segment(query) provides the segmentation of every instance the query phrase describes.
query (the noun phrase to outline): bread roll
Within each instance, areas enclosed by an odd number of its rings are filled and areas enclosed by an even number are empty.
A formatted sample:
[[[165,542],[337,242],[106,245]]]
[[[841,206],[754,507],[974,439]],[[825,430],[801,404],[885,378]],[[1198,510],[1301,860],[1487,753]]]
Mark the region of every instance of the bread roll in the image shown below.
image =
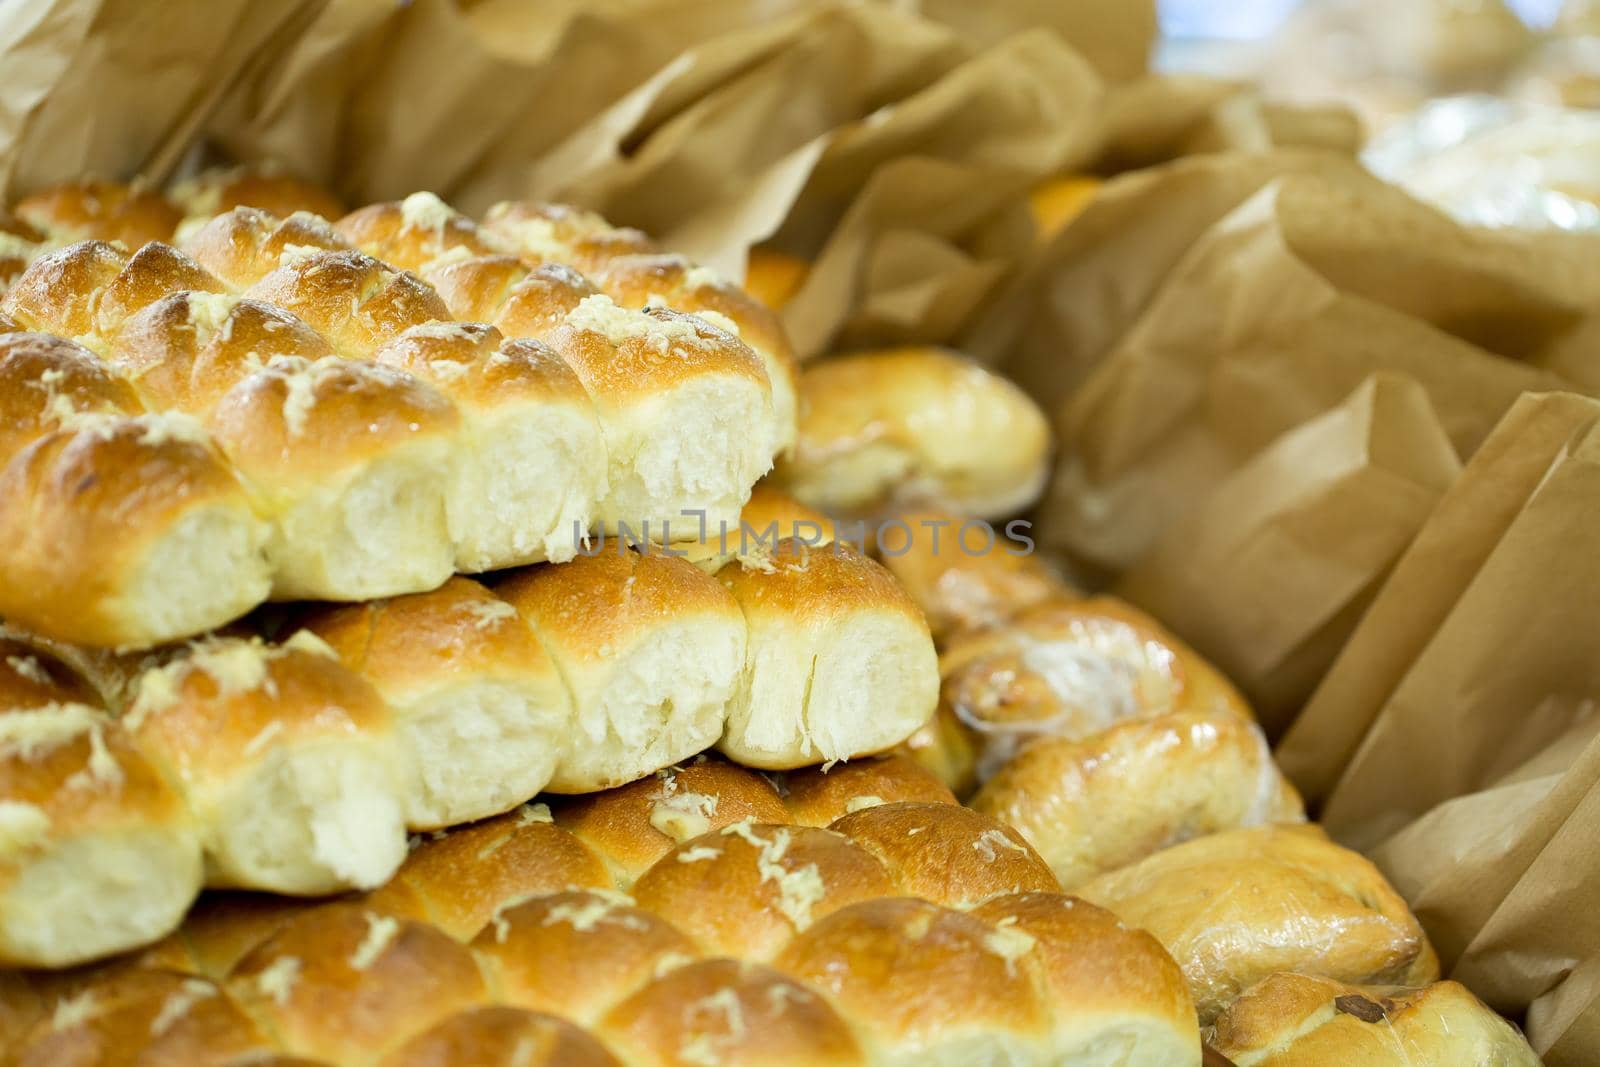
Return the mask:
[[[1082,740],[1055,738],[1037,741],[1009,761],[971,800],[973,808],[1017,828],[1046,860],[1068,891],[1100,874],[1137,861],[1158,850],[1198,836],[1235,828],[1304,821],[1305,814],[1297,793],[1278,770],[1258,726],[1239,717],[1213,712],[1177,712],[1153,718],[1122,722]]]
[[[142,750],[181,787],[200,824],[211,884],[307,895],[381,884],[405,856],[404,799],[412,789],[413,771],[395,737],[391,714],[371,685],[344,666],[318,638],[298,634],[282,647],[226,637],[202,642],[174,662],[145,673],[124,720]]]
[[[630,308],[663,307],[696,315],[740,338],[760,357],[772,388],[772,402],[778,429],[776,443],[779,450],[788,451],[795,443],[797,360],[778,315],[710,269],[695,266],[679,254],[623,255],[606,261],[594,274],[595,283],[620,306]]]
[[[28,328],[75,339],[99,350],[129,316],[174,291],[221,292],[222,282],[176,248],[157,242],[144,245],[133,252],[98,240],[73,244],[38,257],[14,283],[0,304],[0,308]]]
[[[673,550],[713,575],[741,555],[757,554],[786,538],[802,541],[812,548],[834,543],[836,528],[831,519],[763,481],[755,485],[735,522],[719,525],[707,524],[703,531],[697,528],[695,540],[673,543]]]
[[[898,754],[904,755],[936,778],[958,798],[968,797],[979,786],[978,765],[982,748],[978,733],[963,723],[948,703],[942,701],[933,716],[893,751]]]
[[[92,352],[73,342],[44,333],[12,332],[0,334],[0,463],[37,438],[70,424],[78,415],[111,413],[136,414],[142,409],[137,396],[127,381],[108,369]]]
[[[375,352],[375,362],[409,373],[439,389],[463,413],[463,450],[447,499],[447,513],[459,571],[475,572],[546,560],[569,561],[592,524],[606,488],[605,444],[600,425],[580,381],[552,350],[536,340],[507,340],[493,326],[471,323],[438,323],[410,328]]]
[[[553,1013],[584,1025],[592,1025],[605,1011],[656,977],[698,958],[699,952],[691,941],[664,919],[632,905],[622,894],[586,890],[536,897],[500,910],[471,944],[505,1002],[530,1010]]]
[[[982,748],[978,775],[984,781],[1027,745],[1047,736],[1081,740],[1124,719],[1145,718],[1177,710],[1213,711],[1249,719],[1248,706],[1221,674],[1146,615],[1113,598],[1099,597],[1083,601],[1050,601],[1021,612],[1001,626],[958,634],[950,639],[941,658],[942,703],[975,732]]]
[[[283,217],[252,207],[234,207],[188,233],[182,243],[183,250],[236,292],[246,290],[277,269],[321,252],[350,250],[351,246],[324,217],[302,211]]]
[[[274,934],[289,921],[318,905],[304,899],[257,892],[213,891],[202,894],[175,935],[187,960],[181,969],[221,982],[243,957]]]
[[[126,319],[111,338],[105,360],[133,382],[144,402],[155,410],[174,408],[201,416],[208,416],[225,393],[244,378],[280,356],[313,361],[333,355],[332,348],[321,335],[287,312],[266,303],[217,293],[181,291],[162,297]]]
[[[906,756],[896,755],[883,758],[868,758],[798,771],[785,776],[783,801],[796,822],[808,826],[827,826],[842,816],[871,807],[900,802],[955,804],[956,798],[934,775]]]
[[[85,704],[95,708],[100,706],[99,696],[91,684],[69,665],[24,635],[0,625],[0,711],[17,709],[24,710],[56,704]]]
[[[743,290],[774,311],[781,311],[802,287],[810,271],[810,263],[804,259],[764,247],[749,250],[743,284]]]
[[[542,338],[561,325],[567,315],[585,299],[601,292],[584,276],[565,264],[551,263],[536,266],[519,257],[507,254],[463,258],[446,256],[428,263],[422,271],[458,320],[491,322],[508,337]]]
[[[486,1003],[488,992],[476,962],[466,949],[433,927],[350,904],[331,904],[297,915],[238,963],[226,981],[228,992],[291,1052],[343,1064],[369,1062],[457,1012]]]
[[[793,456],[778,465],[777,482],[807,503],[831,513],[872,514],[888,507],[928,505],[983,518],[1000,518],[1023,510],[1038,497],[1047,476],[1050,446],[1048,425],[1039,407],[1011,382],[956,354],[939,349],[905,348],[834,357],[808,366],[800,376],[798,437]]]
[[[8,643],[0,684],[16,704],[0,713],[0,962],[7,966],[63,967],[151,942],[175,928],[200,888],[202,869],[195,822],[176,793],[138,752],[121,726],[100,710],[78,703],[31,704],[26,685],[54,697],[70,686],[63,672]]]
[[[711,959],[685,965],[649,984],[609,1012],[599,1029],[636,1067],[676,1067],[683,1064],[716,1064],[720,1067],[864,1067],[868,1062],[850,1028],[821,995],[767,967],[731,959]]]
[[[1114,912],[1128,924],[1149,930],[1170,952],[1184,972],[1203,1024],[1209,1024],[1242,990],[1278,971],[1298,971],[1358,984],[1423,984],[1438,978],[1438,960],[1414,915],[1374,866],[1361,855],[1330,842],[1317,827],[1266,827],[1225,831],[1162,850],[1133,865],[1102,875],[1078,888],[1081,896]]]
[[[536,262],[566,263],[586,273],[594,271],[617,256],[656,253],[659,248],[640,230],[613,226],[597,214],[578,207],[529,201],[509,201],[493,205],[483,218],[483,229],[519,254]]]
[[[265,549],[270,532],[235,475],[194,421],[177,415],[99,416],[75,417],[70,426],[37,439],[0,470],[0,545],[0,615],[44,635],[98,646],[145,647],[220,626],[262,602],[271,583]]]
[[[926,617],[935,640],[942,642],[956,631],[992,626],[1022,610],[1051,599],[1069,599],[1077,593],[1035,556],[1025,553],[1023,544],[998,540],[986,549],[975,533],[962,531],[967,520],[948,512],[927,509],[899,513],[880,526],[872,553],[912,596]]]
[[[781,798],[768,778],[715,758],[698,757],[681,766],[668,767],[628,785],[557,804],[554,812],[558,824],[602,856],[620,884],[626,886],[681,843],[741,821],[780,823],[791,821]]]
[[[371,257],[352,251],[325,251],[296,255],[251,285],[245,294],[279,306],[300,318],[322,333],[341,356],[366,359],[380,346],[412,326],[451,318],[444,301],[429,285],[410,273],[397,271]]]
[[[409,746],[419,773],[419,787],[409,800],[405,817],[412,828],[438,828],[505,812],[536,795],[547,784],[566,749],[573,708],[559,672],[514,608],[477,583],[456,576],[433,592],[325,609],[304,619],[306,627],[329,644],[345,664],[370,681],[391,709],[401,739]]]
[[[758,357],[736,337],[697,318],[658,308],[642,312],[623,309],[603,295],[585,297],[544,340],[574,369],[595,404],[605,436],[608,461],[608,492],[599,509],[606,530],[669,541],[668,523],[677,528],[679,540],[694,537],[699,516],[714,529],[719,521],[734,521],[756,480],[770,468],[778,437],[770,382]]]
[[[372,204],[358,209],[339,220],[335,227],[350,243],[377,258],[405,270],[421,271],[442,256],[458,259],[508,252],[506,245],[482,232],[474,221],[450,207],[432,192],[412,193],[403,200]]]
[[[217,441],[261,499],[275,526],[267,553],[273,565],[273,593],[277,598],[365,599],[435,587],[452,573],[455,555],[447,524],[446,498],[458,450],[459,416],[433,388],[390,368],[329,357],[315,362],[285,358],[246,378],[222,397],[207,422]]]
[[[607,541],[594,555],[520,571],[496,586],[496,592],[520,611],[555,661],[575,702],[576,724],[571,747],[548,787],[557,792],[587,792],[628,782],[701,751],[722,735],[725,709],[734,692],[744,661],[746,629],[738,604],[719,583],[680,558],[641,554]]]
[[[149,242],[170,240],[182,216],[178,208],[158,192],[141,186],[99,181],[84,181],[60,185],[25,197],[15,204],[14,211],[20,219],[58,241],[96,240],[121,243],[125,248],[136,249]]]
[[[1027,891],[1056,892],[1061,888],[1045,863],[1017,831],[977,812],[953,804],[902,802],[864,808],[837,819],[830,827],[880,859],[904,894],[952,907],[970,907],[1003,893]]]
[[[184,221],[176,228],[179,242],[218,215],[245,205],[286,219],[295,213],[304,212],[331,219],[345,214],[341,201],[324,187],[283,173],[237,167],[212,169],[172,186],[168,195],[185,213]]]
[[[501,908],[531,897],[579,888],[612,889],[614,882],[604,862],[574,835],[556,827],[545,804],[529,804],[505,815],[448,831],[439,831],[414,838],[410,854],[392,880],[369,897],[374,906],[395,911],[417,906],[426,919],[458,940],[469,941],[492,920]]]
[[[379,1062],[379,1067],[545,1067],[618,1067],[622,1065],[594,1037],[568,1022],[553,1016],[498,1006],[472,1009],[452,1016],[411,1039]]]
[[[1245,992],[1218,1017],[1208,1033],[1209,1043],[1240,1067],[1413,1067],[1421,1063],[1470,1067],[1538,1067],[1541,1061],[1515,1026],[1489,1009],[1458,982],[1442,981],[1417,989],[1357,986],[1303,974],[1280,973],[1269,976]]]
[[[717,577],[739,604],[749,631],[744,668],[718,749],[736,761],[755,767],[785,769],[883,750],[903,740],[928,718],[937,702],[937,660],[926,624],[913,602],[882,568],[843,542],[816,549],[789,538],[768,552],[745,556],[721,569]]]

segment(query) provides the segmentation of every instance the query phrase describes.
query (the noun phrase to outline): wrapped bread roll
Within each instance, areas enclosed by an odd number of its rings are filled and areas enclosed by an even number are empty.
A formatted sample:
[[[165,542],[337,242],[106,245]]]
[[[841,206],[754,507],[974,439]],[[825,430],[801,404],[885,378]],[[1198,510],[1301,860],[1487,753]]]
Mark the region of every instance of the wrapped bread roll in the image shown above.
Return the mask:
[[[176,248],[157,242],[143,245],[130,254],[122,248],[100,241],[85,241],[41,255],[17,278],[0,304],[0,309],[28,328],[79,340],[99,349],[129,316],[173,291],[221,292],[222,282]]]
[[[606,488],[605,444],[599,422],[578,378],[549,348],[534,340],[507,340],[494,327],[479,323],[438,323],[411,328],[376,351],[374,362],[406,372],[437,387],[463,413],[464,448],[447,496],[447,514],[459,571],[474,572],[545,560],[568,561],[591,526]]]
[[[743,284],[743,290],[774,311],[780,311],[800,289],[810,271],[810,263],[804,259],[763,247],[749,250]]]
[[[144,647],[220,626],[262,602],[272,582],[264,549],[271,534],[238,480],[195,421],[179,415],[97,416],[74,417],[70,427],[37,439],[0,470],[0,542],[8,547],[0,557],[0,615],[45,635],[101,646]]]
[[[301,211],[330,219],[344,214],[343,204],[325,187],[282,173],[237,167],[213,169],[174,185],[169,191],[168,196],[184,212],[185,218],[175,231],[180,242],[214,217],[244,205],[285,218]]]
[[[62,185],[25,197],[14,205],[14,211],[19,218],[58,241],[96,240],[119,243],[134,250],[151,241],[170,241],[182,217],[180,210],[157,191],[139,186],[99,181],[85,181]]]
[[[937,701],[937,662],[927,627],[914,603],[881,567],[842,542],[816,549],[788,538],[769,552],[744,557],[720,570],[717,577],[739,604],[749,630],[744,669],[718,749],[737,761],[753,767],[783,769],[883,750],[901,741],[927,719]]]
[[[595,404],[605,436],[608,461],[608,492],[599,509],[605,529],[669,540],[666,523],[678,527],[678,539],[692,538],[697,518],[711,525],[735,519],[756,480],[770,468],[778,436],[771,386],[760,360],[736,337],[697,318],[655,307],[643,312],[623,309],[603,295],[585,297],[545,339],[576,372]]]
[[[410,747],[421,781],[405,815],[412,828],[437,828],[504,812],[536,795],[550,779],[565,750],[572,706],[558,671],[515,608],[475,582],[457,576],[433,592],[321,610],[305,620],[306,628],[327,642],[345,664],[370,681],[391,709],[401,738]]]
[[[1208,1033],[1210,1044],[1240,1067],[1340,1067],[1353,1063],[1375,1067],[1413,1067],[1422,1063],[1471,1067],[1538,1067],[1541,1061],[1515,1026],[1489,1009],[1458,982],[1442,981],[1418,989],[1352,986],[1332,979],[1280,972],[1251,987],[1218,1017]]]
[[[784,452],[794,446],[798,379],[796,357],[777,315],[709,268],[695,267],[684,257],[672,254],[619,256],[606,261],[593,275],[599,287],[622,307],[639,308],[662,306],[696,315],[739,337],[761,358],[771,386],[774,413],[778,427],[777,448]]]
[[[199,820],[211,884],[307,895],[381,884],[405,858],[404,810],[416,778],[402,746],[396,743],[390,712],[370,684],[343,666],[320,639],[298,634],[283,646],[266,646],[257,640],[220,638],[202,642],[174,662],[144,673],[124,721],[141,749],[183,789],[188,806]]]
[[[660,249],[638,229],[615,227],[595,213],[574,206],[526,201],[511,201],[494,204],[484,216],[484,230],[519,254],[539,262],[567,263],[586,273],[593,272],[618,256],[655,253]]]
[[[634,1064],[644,1067],[675,1067],[680,1064],[710,1063],[739,1067],[864,1067],[868,1062],[850,1028],[821,995],[765,966],[726,958],[689,963],[654,981],[612,1010],[600,1024],[600,1031]]]
[[[58,666],[8,642],[0,670],[0,691],[7,694],[0,716],[0,962],[7,966],[64,967],[155,940],[175,927],[200,889],[202,871],[195,823],[180,798],[135,748],[124,729],[102,711],[80,703],[37,703],[29,697],[66,695],[75,688]]]
[[[283,217],[252,207],[241,206],[222,213],[186,235],[182,249],[234,291],[246,290],[277,269],[321,252],[346,251],[352,247],[324,217],[302,211]]]
[[[278,598],[364,599],[435,587],[452,573],[455,555],[447,524],[446,497],[458,450],[459,416],[433,388],[390,368],[332,357],[313,362],[285,357],[240,382],[219,401],[207,423],[220,445],[261,499],[275,526],[268,553],[273,565],[273,593]]]
[[[952,636],[941,658],[942,701],[976,736],[982,747],[978,776],[984,781],[1026,746],[1046,736],[1081,739],[1125,719],[1149,717],[1176,710],[1212,711],[1251,719],[1248,706],[1219,672],[1141,612],[1111,598],[1099,597],[1084,601],[1046,602],[1017,614],[1004,625]]]
[[[488,999],[484,979],[472,955],[448,936],[428,925],[349,904],[329,904],[294,917],[235,966],[226,983],[229,993],[289,1051],[339,1064],[368,1062],[458,1011],[480,1005]]]
[[[746,632],[737,602],[719,583],[680,558],[641,554],[607,542],[593,555],[519,572],[496,586],[496,592],[520,611],[556,663],[575,701],[576,725],[572,747],[548,787],[557,792],[587,792],[628,782],[707,748],[722,734],[724,713],[743,668]]]
[[[469,1063],[475,1067],[622,1067],[604,1046],[582,1029],[554,1016],[498,1006],[473,1009],[456,1014],[411,1039],[380,1061],[378,1067],[458,1067]]]
[[[373,258],[354,251],[327,251],[295,256],[251,285],[245,294],[274,304],[302,319],[323,334],[341,356],[368,359],[377,348],[412,326],[451,318],[441,297],[426,283],[410,273],[395,270]]]
[[[1015,827],[1037,849],[1068,891],[1100,874],[1132,863],[1155,851],[1191,838],[1234,828],[1305,820],[1298,795],[1278,770],[1258,726],[1234,715],[1211,712],[1178,712],[1123,722],[1082,740],[1055,738],[1036,741],[1011,760],[972,798],[971,807]]]
[[[999,518],[1023,510],[1039,496],[1048,471],[1050,435],[1043,413],[1019,388],[976,363],[941,349],[908,348],[833,357],[807,367],[799,379],[799,437],[792,457],[779,464],[776,480],[806,503],[832,513],[870,514],[888,507],[929,505],[980,518]]]
[[[1112,911],[1128,924],[1149,930],[1171,953],[1184,972],[1203,1024],[1209,1024],[1241,991],[1277,971],[1298,971],[1358,984],[1421,985],[1438,978],[1438,960],[1414,915],[1374,866],[1361,855],[1330,842],[1317,827],[1305,826],[1238,829],[1207,836],[1157,852],[1136,864],[1100,876],[1078,888],[1081,896]]]

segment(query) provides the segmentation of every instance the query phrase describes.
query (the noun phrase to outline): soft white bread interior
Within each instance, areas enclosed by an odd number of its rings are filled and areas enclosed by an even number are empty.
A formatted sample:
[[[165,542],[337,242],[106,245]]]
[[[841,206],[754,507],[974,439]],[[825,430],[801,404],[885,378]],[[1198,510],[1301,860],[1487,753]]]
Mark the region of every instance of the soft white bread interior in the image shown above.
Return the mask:
[[[781,485],[807,503],[834,514],[871,514],[891,506],[932,506],[962,514],[994,519],[1020,512],[1036,499],[1047,477],[1050,445],[1048,424],[1040,408],[1014,384],[960,355],[939,349],[908,348],[830,357],[807,367],[799,378],[797,443],[793,455],[778,465],[777,477]]]
[[[507,340],[495,327],[480,323],[438,323],[413,327],[378,349],[374,362],[408,373],[434,386],[462,412],[462,448],[447,497],[447,515],[459,572],[476,572],[541,561],[571,559],[595,521],[598,506],[607,491],[605,439],[591,403],[575,374],[551,349],[536,340]]]
[[[371,684],[343,665],[329,647],[311,634],[299,633],[281,646],[268,646],[256,639],[212,638],[192,646],[171,663],[142,674],[132,704],[123,719],[143,752],[180,787],[201,828],[210,885],[246,886],[301,896],[377,886],[390,877],[405,855],[404,807],[415,773],[405,747],[396,738],[391,713]]]
[[[747,766],[780,770],[880,751],[902,741],[930,717],[938,699],[938,663],[926,623],[913,601],[883,568],[844,542],[815,547],[787,538],[773,548],[746,555],[723,567],[717,576],[739,604],[749,631],[744,668],[718,749]]]
[[[278,598],[363,599],[436,587],[453,571],[455,554],[448,528],[446,502],[459,448],[459,414],[436,390],[405,373],[368,363],[330,357],[313,362],[283,357],[244,379],[221,398],[207,422],[212,434],[260,499],[275,528],[267,553],[273,565],[273,595]]]
[[[303,620],[306,627],[328,643],[346,664],[372,682],[392,710],[400,736],[410,748],[418,770],[417,787],[407,805],[407,821],[413,829],[437,828],[502,813],[533,797],[547,785],[568,748],[572,704],[557,668],[514,607],[475,582],[456,576],[434,592],[324,609]]]
[[[568,563],[528,568],[495,585],[495,591],[523,615],[555,662],[575,701],[576,727],[572,748],[549,785],[556,792],[586,792],[629,782],[709,747],[722,734],[725,714],[744,665],[746,626],[735,599],[715,580],[680,558],[637,552],[611,541]]]

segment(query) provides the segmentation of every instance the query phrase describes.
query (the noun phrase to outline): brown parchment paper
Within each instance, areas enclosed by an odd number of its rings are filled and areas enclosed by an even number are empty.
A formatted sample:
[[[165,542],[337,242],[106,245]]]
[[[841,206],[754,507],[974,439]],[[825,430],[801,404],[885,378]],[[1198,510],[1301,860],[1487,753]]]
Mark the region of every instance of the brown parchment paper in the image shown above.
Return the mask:
[[[1174,522],[1150,554],[1123,577],[1115,592],[1151,612],[1220,667],[1246,693],[1270,737],[1282,732],[1340,649],[1386,575],[1461,468],[1423,388],[1412,379],[1383,372],[1366,380],[1341,404],[1279,437],[1227,478],[1194,511]]]

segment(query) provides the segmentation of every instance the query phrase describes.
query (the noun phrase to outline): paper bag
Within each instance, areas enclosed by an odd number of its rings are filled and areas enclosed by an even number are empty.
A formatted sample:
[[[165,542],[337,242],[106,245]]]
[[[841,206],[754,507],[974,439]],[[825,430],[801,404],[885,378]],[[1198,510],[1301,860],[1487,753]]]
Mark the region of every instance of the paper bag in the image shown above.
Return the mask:
[[[1409,378],[1380,373],[1366,380],[1340,405],[1281,436],[1222,482],[1197,510],[1175,521],[1149,555],[1124,577],[1115,592],[1155,615],[1219,667],[1246,693],[1270,737],[1281,733],[1325,671],[1392,566],[1459,472],[1459,462],[1420,385]]]

